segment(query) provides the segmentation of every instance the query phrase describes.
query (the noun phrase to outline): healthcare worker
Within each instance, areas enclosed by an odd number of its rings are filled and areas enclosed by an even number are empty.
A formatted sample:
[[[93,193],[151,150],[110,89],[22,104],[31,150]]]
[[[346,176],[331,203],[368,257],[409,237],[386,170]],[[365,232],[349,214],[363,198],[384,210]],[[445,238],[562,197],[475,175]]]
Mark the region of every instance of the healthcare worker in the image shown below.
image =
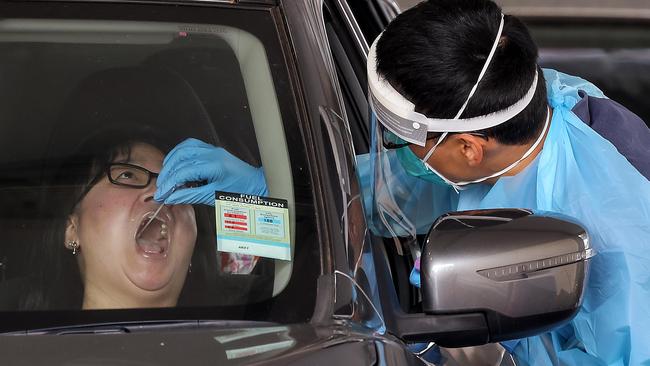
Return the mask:
[[[649,161],[642,162],[629,150],[630,162],[608,141],[587,125],[599,126],[603,135],[609,134],[600,113],[582,113],[591,106],[610,111],[609,129],[631,127],[626,133],[647,136],[647,128],[627,112],[613,113],[619,106],[607,100],[600,91],[588,83],[550,70],[543,72],[537,65],[537,49],[524,25],[515,17],[504,16],[498,6],[487,0],[437,0],[424,3],[396,18],[370,48],[368,72],[376,142],[369,158],[374,199],[370,208],[376,230],[387,229],[396,235],[417,234],[427,229],[426,212],[435,217],[446,210],[516,207],[559,212],[576,218],[587,228],[593,248],[599,253],[591,260],[591,269],[581,310],[570,323],[541,335],[503,344],[512,352],[519,364],[544,365],[650,365],[650,186],[650,182],[640,172]],[[626,145],[624,140],[620,149],[647,149],[648,145]],[[423,202],[419,197],[431,197],[431,202]],[[586,121],[585,115],[600,119]],[[406,186],[413,188],[405,195]]]
[[[438,215],[450,211],[487,208],[516,207],[557,212],[577,218],[584,225],[598,254],[591,259],[591,269],[581,310],[570,323],[541,335],[503,344],[521,365],[650,365],[650,185],[648,174],[650,134],[640,119],[607,98],[589,82],[537,66],[537,49],[524,25],[515,17],[502,15],[500,8],[488,0],[436,0],[423,3],[399,15],[373,44],[367,61],[373,128],[371,153],[357,158],[371,227],[378,234],[406,238],[425,233]],[[208,179],[208,186],[177,191],[164,202],[214,204],[214,190],[229,190],[254,194],[267,194],[262,170],[245,164],[225,150],[192,139],[177,146],[165,159],[158,181],[156,200],[175,185],[187,181]]]

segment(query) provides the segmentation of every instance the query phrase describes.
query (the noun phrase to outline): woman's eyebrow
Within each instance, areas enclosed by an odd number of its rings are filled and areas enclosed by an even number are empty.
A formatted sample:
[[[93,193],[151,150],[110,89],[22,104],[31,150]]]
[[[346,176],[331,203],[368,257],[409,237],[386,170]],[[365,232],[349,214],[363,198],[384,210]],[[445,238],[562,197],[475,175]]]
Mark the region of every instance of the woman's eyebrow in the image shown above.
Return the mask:
[[[137,160],[133,160],[131,155],[130,154],[126,156],[121,155],[123,156],[121,158],[113,159],[113,163],[125,163],[137,165],[138,161]]]

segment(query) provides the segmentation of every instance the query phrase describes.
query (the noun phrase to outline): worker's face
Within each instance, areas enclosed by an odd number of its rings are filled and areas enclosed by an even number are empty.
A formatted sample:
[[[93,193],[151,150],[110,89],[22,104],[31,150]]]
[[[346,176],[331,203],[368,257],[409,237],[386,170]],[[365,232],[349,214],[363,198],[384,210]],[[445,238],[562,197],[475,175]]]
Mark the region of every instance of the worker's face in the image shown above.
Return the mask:
[[[105,175],[90,189],[69,218],[66,234],[66,241],[75,240],[80,244],[79,264],[86,291],[100,292],[125,306],[174,306],[186,277],[197,234],[194,211],[191,205],[164,206],[158,215],[141,235],[136,235],[160,205],[152,199],[155,189],[155,177],[145,189],[113,185]],[[159,172],[162,165],[163,153],[151,145],[139,143],[132,146],[129,156],[118,156],[114,162],[124,162],[142,167],[152,172]],[[129,172],[124,172],[123,179],[129,179]]]

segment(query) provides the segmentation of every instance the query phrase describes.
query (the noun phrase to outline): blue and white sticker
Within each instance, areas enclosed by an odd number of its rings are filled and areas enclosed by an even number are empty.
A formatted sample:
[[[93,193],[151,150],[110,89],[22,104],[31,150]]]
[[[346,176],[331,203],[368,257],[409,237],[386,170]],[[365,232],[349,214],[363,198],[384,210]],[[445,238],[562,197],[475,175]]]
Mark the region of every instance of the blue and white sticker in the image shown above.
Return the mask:
[[[286,200],[259,196],[217,191],[215,197],[217,249],[220,251],[258,256],[283,260],[291,260],[291,253],[288,204]]]

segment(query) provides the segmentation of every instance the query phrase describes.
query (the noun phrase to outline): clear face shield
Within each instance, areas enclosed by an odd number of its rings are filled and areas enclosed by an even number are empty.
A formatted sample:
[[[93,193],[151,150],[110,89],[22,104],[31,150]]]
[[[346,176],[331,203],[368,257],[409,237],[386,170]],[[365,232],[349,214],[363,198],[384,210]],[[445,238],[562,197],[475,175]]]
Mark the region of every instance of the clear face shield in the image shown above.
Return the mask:
[[[405,168],[403,161],[405,153],[413,154],[408,147],[408,143],[387,129],[379,122],[375,113],[371,110],[371,150],[368,156],[370,160],[368,166],[370,170],[367,175],[370,182],[364,185],[372,190],[371,194],[372,202],[368,211],[371,217],[371,228],[377,235],[394,238],[397,243],[406,243],[410,246],[416,246],[416,236],[426,234],[436,218],[440,215],[453,210],[457,203],[457,196],[450,186],[436,184],[409,174]],[[402,255],[402,245],[397,245],[398,251]]]
[[[426,162],[450,133],[472,133],[499,125],[515,117],[530,103],[535,93],[538,78],[536,72],[531,86],[524,97],[507,108],[486,115],[468,118],[460,118],[485,73],[496,50],[503,28],[503,17],[491,51],[477,80],[464,103],[453,119],[430,118],[415,111],[415,106],[390,85],[376,70],[376,47],[381,35],[371,46],[367,62],[372,136],[367,176],[370,181],[367,186],[371,188],[372,204],[367,209],[371,217],[371,227],[376,234],[397,239],[403,242],[415,242],[417,235],[426,234],[437,217],[447,212],[455,210],[458,205],[458,193],[467,185],[480,182],[491,177],[466,182],[451,182]],[[436,139],[427,156],[420,158],[410,150],[409,145],[425,146],[430,139]],[[514,166],[526,156],[493,176],[500,175]]]

